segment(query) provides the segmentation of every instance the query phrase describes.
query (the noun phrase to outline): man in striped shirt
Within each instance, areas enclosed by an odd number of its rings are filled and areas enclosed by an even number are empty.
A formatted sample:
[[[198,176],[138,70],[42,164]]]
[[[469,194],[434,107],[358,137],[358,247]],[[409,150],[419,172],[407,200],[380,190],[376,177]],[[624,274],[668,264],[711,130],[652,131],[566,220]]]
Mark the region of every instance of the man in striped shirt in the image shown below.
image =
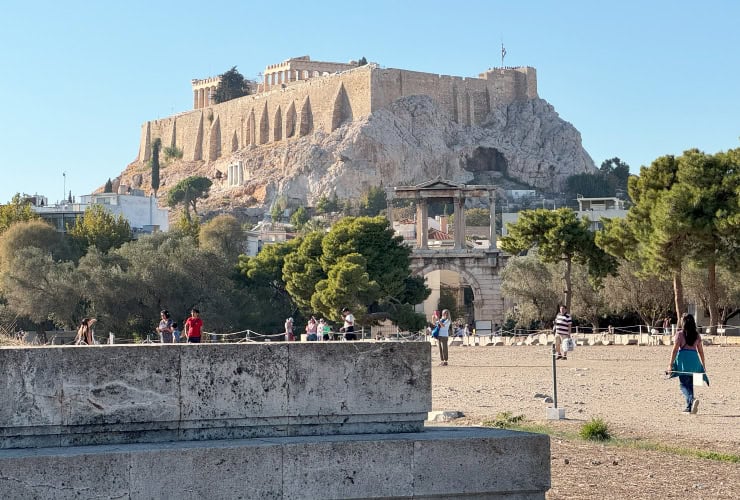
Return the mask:
[[[570,338],[571,333],[572,319],[567,310],[567,306],[561,305],[559,310],[560,312],[556,315],[555,322],[555,342],[557,357],[556,359],[567,359],[567,351],[563,352],[562,348],[563,340]]]

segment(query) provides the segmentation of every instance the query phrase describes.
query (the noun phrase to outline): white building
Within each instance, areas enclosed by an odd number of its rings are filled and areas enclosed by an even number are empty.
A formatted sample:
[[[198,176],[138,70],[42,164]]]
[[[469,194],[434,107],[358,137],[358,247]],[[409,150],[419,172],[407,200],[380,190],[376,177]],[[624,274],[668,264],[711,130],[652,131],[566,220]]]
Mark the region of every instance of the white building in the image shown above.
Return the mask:
[[[625,205],[625,201],[621,199],[613,197],[597,198],[590,198],[578,197],[579,209],[575,212],[579,218],[588,217],[591,222],[590,228],[593,232],[602,228],[601,218],[625,218],[628,210]],[[507,224],[512,224],[518,222],[519,212],[504,212],[502,215],[502,226],[501,230],[502,236],[508,235]]]
[[[111,214],[123,216],[129,223],[133,231],[148,233],[159,231],[166,231],[170,228],[168,219],[169,213],[168,209],[159,208],[157,198],[153,196],[144,196],[142,191],[132,190],[132,194],[102,193],[81,196],[81,205],[88,206],[96,204],[101,205]]]
[[[76,218],[82,216],[87,208],[95,204],[103,206],[110,213],[115,216],[121,215],[128,221],[134,235],[169,230],[168,210],[159,208],[157,198],[153,196],[145,196],[142,190],[130,190],[127,194],[111,193],[101,193],[81,196],[79,202],[63,202],[53,205],[49,205],[45,197],[39,196],[30,197],[33,202],[32,209],[44,219],[52,223],[59,232],[66,232],[67,225],[74,224]]]

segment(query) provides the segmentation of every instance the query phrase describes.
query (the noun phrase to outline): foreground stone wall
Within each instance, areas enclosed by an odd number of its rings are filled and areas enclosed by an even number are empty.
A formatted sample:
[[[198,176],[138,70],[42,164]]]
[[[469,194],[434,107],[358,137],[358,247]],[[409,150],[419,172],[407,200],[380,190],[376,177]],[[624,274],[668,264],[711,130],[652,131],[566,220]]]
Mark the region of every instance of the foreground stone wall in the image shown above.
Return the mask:
[[[0,497],[12,499],[53,498],[204,499],[316,499],[383,498],[544,499],[544,493],[550,486],[549,461],[549,440],[547,436],[501,430],[445,428],[429,430],[421,433],[260,439],[64,448],[53,450],[0,450]]]
[[[25,499],[48,498],[210,499],[491,498],[526,500],[543,499],[550,486],[549,439],[546,435],[478,428],[423,428],[422,422],[431,406],[431,352],[429,342],[315,342],[311,343],[231,344],[0,348],[0,360],[6,372],[0,384],[0,444],[0,498]]]
[[[0,349],[4,375],[0,384],[0,448],[17,448],[277,436],[420,431],[431,405],[430,351],[427,343],[394,344],[396,343],[321,343],[290,343],[190,345],[134,345]]]

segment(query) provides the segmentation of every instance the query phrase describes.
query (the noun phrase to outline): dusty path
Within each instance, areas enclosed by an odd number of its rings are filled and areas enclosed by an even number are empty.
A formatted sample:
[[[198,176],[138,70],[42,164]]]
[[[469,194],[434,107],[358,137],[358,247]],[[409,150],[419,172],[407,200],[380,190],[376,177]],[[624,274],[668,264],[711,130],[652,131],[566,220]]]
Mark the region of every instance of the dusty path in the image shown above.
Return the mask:
[[[467,416],[452,425],[478,425],[502,412],[525,416],[527,420],[575,431],[592,417],[602,417],[616,436],[647,439],[674,446],[740,454],[740,347],[708,346],[705,351],[711,386],[696,389],[700,404],[698,415],[682,414],[683,402],[677,379],[665,380],[663,373],[668,364],[671,346],[579,346],[567,361],[558,361],[558,404],[566,410],[566,421],[545,421],[545,403],[534,394],[552,395],[552,360],[549,346],[498,346],[493,347],[450,347],[449,366],[438,366],[437,349],[433,347],[433,409],[438,410],[460,410]],[[552,488],[547,498],[740,498],[740,464],[685,457],[676,454],[614,447],[552,438]]]

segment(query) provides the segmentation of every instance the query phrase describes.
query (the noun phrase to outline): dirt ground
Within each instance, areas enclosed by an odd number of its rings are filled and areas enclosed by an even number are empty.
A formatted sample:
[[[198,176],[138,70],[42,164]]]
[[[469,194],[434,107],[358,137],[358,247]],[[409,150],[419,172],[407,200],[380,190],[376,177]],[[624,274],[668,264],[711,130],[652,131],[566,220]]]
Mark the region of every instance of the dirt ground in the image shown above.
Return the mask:
[[[438,349],[433,345],[433,410],[460,410],[466,416],[444,425],[476,425],[493,420],[500,411],[524,416],[527,422],[544,424],[577,433],[583,423],[595,417],[603,418],[615,437],[640,439],[676,447],[740,454],[740,347],[706,346],[705,352],[711,387],[697,387],[696,396],[700,401],[698,415],[682,414],[684,404],[677,379],[666,379],[664,373],[670,360],[671,346],[580,346],[563,361],[557,361],[558,406],[565,409],[565,420],[546,421],[546,404],[539,395],[553,396],[551,348],[542,346],[450,347],[448,366],[438,366]],[[548,499],[634,498],[679,499],[740,499],[740,464],[685,456],[672,452],[648,451],[553,437],[551,441],[552,488],[547,494]]]

